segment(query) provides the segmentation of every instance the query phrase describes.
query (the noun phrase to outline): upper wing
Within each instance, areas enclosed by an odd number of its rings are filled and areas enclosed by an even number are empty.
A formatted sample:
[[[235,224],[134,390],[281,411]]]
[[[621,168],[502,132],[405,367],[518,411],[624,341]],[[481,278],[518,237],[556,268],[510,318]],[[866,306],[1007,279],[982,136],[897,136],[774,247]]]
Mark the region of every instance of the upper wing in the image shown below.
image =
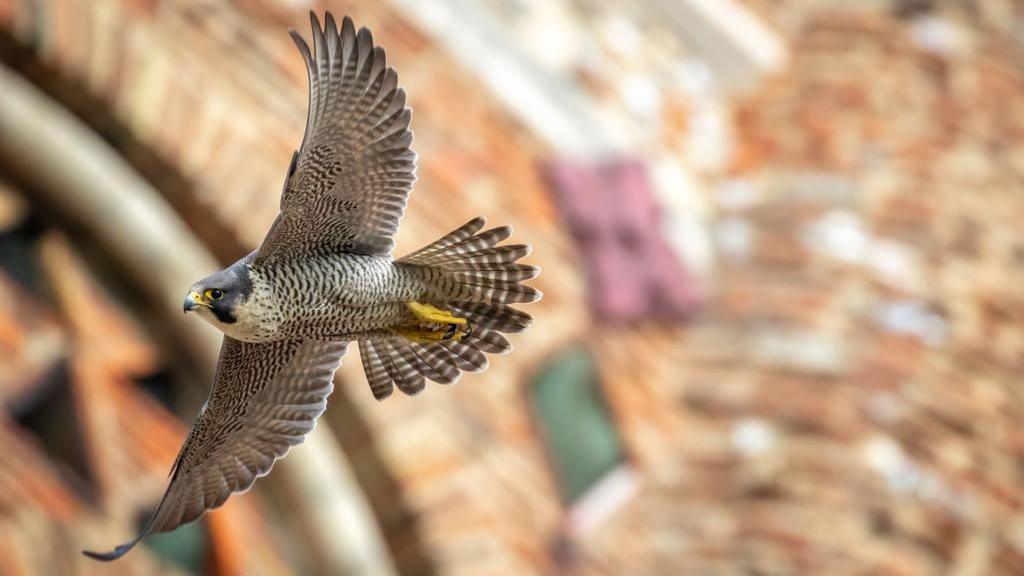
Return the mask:
[[[315,15],[311,13],[314,53],[296,32],[290,32],[306,63],[309,81],[309,107],[303,143],[293,158],[282,196],[281,212],[257,253],[257,263],[284,257],[341,251],[375,255],[388,255],[395,244],[393,239],[415,179],[416,154],[411,150],[410,109],[405,106],[406,97],[393,68],[387,66],[384,49],[374,46],[371,34],[365,27],[356,32],[350,18],[344,17],[340,32],[329,12],[323,30]]]
[[[225,337],[210,397],[204,405],[172,468],[170,484],[151,519],[136,538],[108,553],[84,552],[88,556],[102,560],[112,560],[122,556],[150,532],[168,531],[196,519],[208,510],[220,506],[232,493],[248,489],[258,476],[268,473],[275,460],[285,455],[291,446],[301,443],[314,426],[314,421],[325,409],[327,397],[333,389],[332,379],[348,342],[286,341],[252,344]]]

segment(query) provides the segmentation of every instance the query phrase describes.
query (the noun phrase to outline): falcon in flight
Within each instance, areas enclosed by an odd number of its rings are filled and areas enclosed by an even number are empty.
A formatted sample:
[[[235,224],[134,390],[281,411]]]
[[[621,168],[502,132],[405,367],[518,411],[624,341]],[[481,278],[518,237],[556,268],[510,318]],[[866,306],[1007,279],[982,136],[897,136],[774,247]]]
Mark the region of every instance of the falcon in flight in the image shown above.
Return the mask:
[[[533,319],[509,304],[537,301],[541,292],[520,283],[538,276],[539,268],[516,263],[531,250],[524,244],[499,245],[512,234],[508,226],[483,230],[484,220],[478,217],[404,258],[391,258],[395,235],[415,179],[416,155],[411,148],[410,111],[394,70],[366,28],[356,30],[347,16],[339,28],[329,12],[323,27],[311,12],[313,51],[295,31],[290,33],[305,61],[309,84],[309,111],[301,148],[293,156],[285,182],[279,214],[259,249],[232,265],[192,285],[183,306],[225,333],[212,390],[172,467],[169,486],[152,517],[135,539],[107,553],[84,552],[100,561],[120,558],[149,533],[172,530],[223,504],[232,493],[247,489],[293,446],[302,442],[325,407],[334,374],[349,343],[356,340],[371,392],[378,400],[389,396],[395,387],[409,395],[423,390],[426,378],[439,383],[454,383],[463,371],[483,371],[489,354],[507,353],[512,347],[500,333],[522,332]]]

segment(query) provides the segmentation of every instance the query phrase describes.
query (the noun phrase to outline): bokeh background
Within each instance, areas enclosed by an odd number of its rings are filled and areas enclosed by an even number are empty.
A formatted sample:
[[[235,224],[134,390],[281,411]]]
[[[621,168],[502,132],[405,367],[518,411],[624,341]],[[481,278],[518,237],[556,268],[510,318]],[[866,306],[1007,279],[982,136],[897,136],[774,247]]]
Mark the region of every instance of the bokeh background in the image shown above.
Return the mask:
[[[0,0],[0,574],[407,575],[1024,575],[1024,2],[1013,0],[178,0]],[[512,340],[517,350],[450,388],[434,384],[417,397],[373,401],[352,349],[318,430],[249,492],[186,528],[152,538],[113,566],[87,560],[79,549],[106,549],[131,537],[161,496],[173,458],[208,388],[219,336],[179,309],[187,285],[257,246],[276,212],[284,171],[305,124],[306,73],[286,30],[307,31],[310,10],[349,14],[384,46],[410,97],[420,178],[398,237],[400,255],[479,214],[516,228],[514,239],[532,243],[545,299],[528,307],[537,324]]]

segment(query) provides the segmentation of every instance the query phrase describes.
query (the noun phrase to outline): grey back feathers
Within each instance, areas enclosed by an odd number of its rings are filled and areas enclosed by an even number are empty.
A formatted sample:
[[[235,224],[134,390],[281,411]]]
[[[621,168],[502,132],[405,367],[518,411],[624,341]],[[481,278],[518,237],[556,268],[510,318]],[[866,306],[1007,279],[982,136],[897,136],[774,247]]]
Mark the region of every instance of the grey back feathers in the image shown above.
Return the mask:
[[[309,109],[303,142],[286,182],[279,215],[257,255],[257,265],[277,259],[346,252],[373,255],[390,255],[397,229],[415,179],[416,154],[411,150],[412,133],[409,129],[411,114],[404,90],[398,86],[397,72],[387,65],[384,49],[374,46],[371,33],[365,27],[356,31],[350,18],[344,17],[339,31],[332,15],[327,13],[323,29],[315,15],[311,14],[313,51],[295,31],[290,32],[305,61],[309,80]]]

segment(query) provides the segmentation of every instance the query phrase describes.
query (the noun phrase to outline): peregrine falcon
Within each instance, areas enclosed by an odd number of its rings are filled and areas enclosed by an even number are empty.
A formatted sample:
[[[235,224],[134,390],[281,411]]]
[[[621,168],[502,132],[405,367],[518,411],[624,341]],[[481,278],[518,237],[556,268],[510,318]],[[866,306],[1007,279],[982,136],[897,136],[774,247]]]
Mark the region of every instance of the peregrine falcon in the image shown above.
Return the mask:
[[[196,314],[225,333],[212,389],[172,467],[169,486],[152,517],[134,540],[107,553],[84,552],[100,561],[120,558],[149,533],[171,530],[222,504],[233,493],[247,489],[293,446],[302,442],[325,407],[339,361],[351,341],[356,341],[371,392],[378,400],[389,396],[395,387],[410,396],[424,389],[426,379],[445,384],[455,382],[463,371],[478,372],[487,368],[487,354],[509,353],[511,346],[501,333],[518,333],[529,326],[533,318],[509,305],[537,301],[542,294],[521,282],[537,277],[540,268],[516,262],[531,251],[527,244],[498,245],[512,234],[509,226],[484,230],[484,219],[476,218],[404,258],[392,259],[395,235],[415,179],[416,155],[411,148],[410,111],[396,74],[366,28],[357,30],[347,16],[339,28],[329,12],[323,27],[311,12],[313,51],[295,31],[290,32],[306,64],[309,84],[309,108],[303,140],[287,171],[279,214],[260,247],[231,266],[192,285],[185,300],[184,312]]]

